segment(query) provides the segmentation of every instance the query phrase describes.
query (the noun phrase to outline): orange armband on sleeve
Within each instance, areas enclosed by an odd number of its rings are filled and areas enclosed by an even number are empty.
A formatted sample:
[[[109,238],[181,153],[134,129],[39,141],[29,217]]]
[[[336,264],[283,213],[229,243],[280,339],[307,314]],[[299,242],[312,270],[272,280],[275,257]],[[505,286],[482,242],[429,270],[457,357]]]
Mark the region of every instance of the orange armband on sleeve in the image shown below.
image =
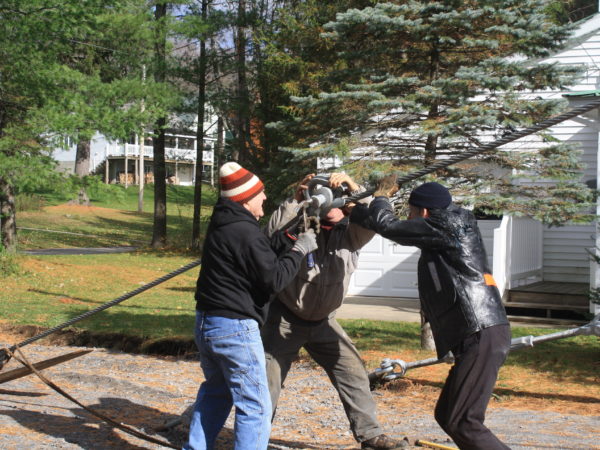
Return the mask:
[[[484,280],[486,285],[491,286],[497,286],[492,274],[486,273],[484,273]]]

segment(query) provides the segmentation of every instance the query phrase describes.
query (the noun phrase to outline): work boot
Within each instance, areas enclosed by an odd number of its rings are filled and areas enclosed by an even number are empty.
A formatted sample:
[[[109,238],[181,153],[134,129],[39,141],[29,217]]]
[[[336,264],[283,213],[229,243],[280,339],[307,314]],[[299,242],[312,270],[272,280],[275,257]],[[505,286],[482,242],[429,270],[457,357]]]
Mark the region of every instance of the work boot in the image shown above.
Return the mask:
[[[401,440],[393,439],[384,434],[380,435],[365,441],[361,442],[361,449],[370,449],[389,450],[405,448],[409,446],[408,440],[406,437]]]

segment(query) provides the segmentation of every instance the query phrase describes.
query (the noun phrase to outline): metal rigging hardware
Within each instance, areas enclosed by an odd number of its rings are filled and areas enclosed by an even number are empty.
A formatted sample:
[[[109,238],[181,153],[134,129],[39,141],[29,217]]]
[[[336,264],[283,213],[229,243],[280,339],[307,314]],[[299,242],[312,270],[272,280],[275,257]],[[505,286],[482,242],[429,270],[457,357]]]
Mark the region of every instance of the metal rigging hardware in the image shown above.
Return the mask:
[[[442,363],[448,363],[450,364],[454,362],[454,356],[450,352],[441,358],[431,358],[410,362],[406,362],[402,360],[395,360],[387,358],[382,361],[380,367],[369,373],[369,379],[372,389],[378,385],[404,376],[408,370]],[[522,337],[514,338],[511,341],[510,351],[531,347],[535,344],[555,340],[582,335],[595,335],[600,337],[600,313],[594,319],[587,324],[582,326],[567,330],[550,334],[535,337],[531,335]],[[394,370],[399,368],[399,372]]]

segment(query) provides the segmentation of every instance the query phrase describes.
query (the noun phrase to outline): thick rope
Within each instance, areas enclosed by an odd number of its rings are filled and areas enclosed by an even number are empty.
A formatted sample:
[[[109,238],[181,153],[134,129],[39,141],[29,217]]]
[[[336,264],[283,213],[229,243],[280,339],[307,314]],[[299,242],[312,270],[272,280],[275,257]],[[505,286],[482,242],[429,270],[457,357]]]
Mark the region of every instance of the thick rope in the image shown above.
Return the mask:
[[[447,159],[441,160],[429,166],[409,174],[399,177],[397,181],[399,186],[409,181],[411,181],[438,170],[468,159],[529,135],[535,133],[599,107],[600,105],[600,98],[591,102],[558,115],[545,120],[535,125],[519,131],[509,134],[502,138],[492,142]],[[370,196],[374,193],[376,189],[371,189],[354,196],[347,198],[346,202],[353,202]]]

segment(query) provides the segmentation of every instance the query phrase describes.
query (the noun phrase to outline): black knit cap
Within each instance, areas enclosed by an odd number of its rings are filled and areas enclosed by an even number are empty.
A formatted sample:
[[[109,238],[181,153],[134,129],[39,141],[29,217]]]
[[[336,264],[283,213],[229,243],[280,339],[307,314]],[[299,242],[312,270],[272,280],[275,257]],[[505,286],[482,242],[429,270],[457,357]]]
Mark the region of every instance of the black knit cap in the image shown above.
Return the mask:
[[[408,203],[414,206],[431,209],[432,208],[438,208],[445,209],[452,201],[451,194],[447,188],[436,182],[428,182],[419,186],[412,191],[409,197]]]

